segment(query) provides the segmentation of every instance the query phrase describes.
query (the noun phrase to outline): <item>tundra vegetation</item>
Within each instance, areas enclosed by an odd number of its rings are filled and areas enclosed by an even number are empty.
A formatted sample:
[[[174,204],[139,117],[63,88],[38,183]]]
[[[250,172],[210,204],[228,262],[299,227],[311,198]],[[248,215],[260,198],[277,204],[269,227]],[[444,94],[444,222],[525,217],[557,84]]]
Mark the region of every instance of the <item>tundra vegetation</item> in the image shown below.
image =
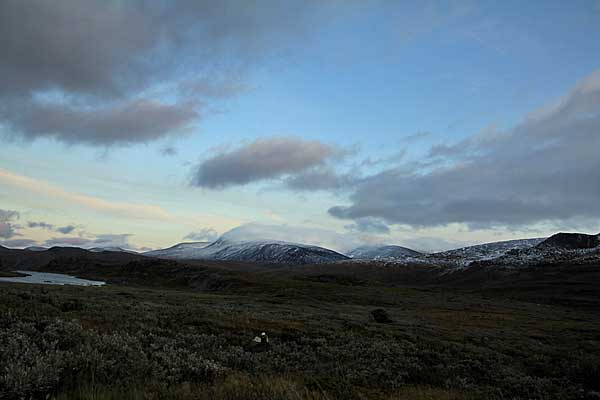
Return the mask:
[[[600,395],[600,297],[597,289],[598,267],[588,267],[586,278],[566,281],[554,271],[532,283],[459,286],[397,278],[394,269],[373,266],[297,267],[188,264],[165,261],[134,262],[119,266],[84,265],[74,260],[57,260],[46,267],[92,279],[107,279],[106,287],[53,286],[0,283],[0,398],[9,399],[284,399],[599,399]],[[252,339],[264,331],[270,336],[266,351],[252,351]],[[384,314],[386,323],[376,321]]]

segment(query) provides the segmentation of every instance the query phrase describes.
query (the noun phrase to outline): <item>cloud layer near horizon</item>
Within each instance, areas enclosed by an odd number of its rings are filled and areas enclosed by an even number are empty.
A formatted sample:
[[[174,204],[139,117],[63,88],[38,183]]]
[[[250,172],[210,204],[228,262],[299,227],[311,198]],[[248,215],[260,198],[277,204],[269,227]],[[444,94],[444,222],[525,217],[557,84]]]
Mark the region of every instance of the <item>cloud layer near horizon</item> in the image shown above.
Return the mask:
[[[421,162],[427,168],[401,166],[387,169],[361,180],[350,197],[351,205],[332,207],[328,213],[337,218],[359,220],[366,217],[380,218],[390,224],[404,224],[416,227],[444,226],[453,223],[463,223],[472,228],[487,228],[495,226],[516,227],[546,222],[563,226],[584,226],[600,219],[600,155],[600,71],[596,71],[578,83],[571,92],[554,105],[531,114],[515,128],[506,132],[498,132],[492,129],[451,145],[432,146],[428,159]]]

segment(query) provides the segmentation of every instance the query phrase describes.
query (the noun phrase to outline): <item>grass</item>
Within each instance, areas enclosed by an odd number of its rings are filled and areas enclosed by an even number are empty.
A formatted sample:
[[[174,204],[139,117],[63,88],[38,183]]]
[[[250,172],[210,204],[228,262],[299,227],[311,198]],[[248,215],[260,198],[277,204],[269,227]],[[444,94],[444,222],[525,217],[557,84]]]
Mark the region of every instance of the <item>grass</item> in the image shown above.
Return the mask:
[[[101,287],[47,286],[0,283],[0,398],[113,399],[526,399],[593,399],[600,390],[600,318],[592,300],[575,306],[554,300],[545,303],[533,302],[526,293],[515,291],[461,289],[424,286],[391,286],[363,279],[317,279],[280,271],[228,271],[216,276],[214,271],[201,273],[205,278],[218,283],[219,291],[204,285],[201,290],[169,281],[165,288],[146,274],[142,283],[133,281]],[[271,346],[268,352],[252,352],[251,339],[264,330],[269,334]],[[372,319],[371,310],[383,307],[394,322],[380,325]],[[95,276],[102,277],[102,271],[94,271]]]

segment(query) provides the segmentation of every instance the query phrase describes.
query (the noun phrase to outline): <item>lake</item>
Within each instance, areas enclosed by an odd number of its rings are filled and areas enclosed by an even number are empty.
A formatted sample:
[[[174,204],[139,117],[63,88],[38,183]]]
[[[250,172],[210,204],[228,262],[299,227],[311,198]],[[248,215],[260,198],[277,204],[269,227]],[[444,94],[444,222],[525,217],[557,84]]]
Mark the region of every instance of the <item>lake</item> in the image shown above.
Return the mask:
[[[0,277],[0,282],[28,283],[33,284],[64,285],[91,286],[100,286],[105,285],[106,282],[81,279],[73,276],[62,274],[31,271],[14,271],[28,276],[22,277]]]

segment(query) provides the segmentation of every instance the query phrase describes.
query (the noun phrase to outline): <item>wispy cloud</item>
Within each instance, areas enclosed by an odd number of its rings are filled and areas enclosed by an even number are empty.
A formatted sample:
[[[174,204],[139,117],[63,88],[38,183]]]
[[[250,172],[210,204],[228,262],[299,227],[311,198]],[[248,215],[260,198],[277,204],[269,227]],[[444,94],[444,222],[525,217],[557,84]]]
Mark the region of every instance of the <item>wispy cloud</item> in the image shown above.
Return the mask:
[[[209,241],[211,242],[216,240],[219,236],[218,232],[212,228],[203,228],[199,230],[190,233],[184,237],[184,240],[203,241]]]
[[[98,212],[131,218],[164,220],[170,218],[170,214],[159,206],[108,201],[100,198],[68,191],[54,185],[39,180],[16,174],[6,170],[0,169],[0,180],[6,184],[40,194],[63,200]]]

